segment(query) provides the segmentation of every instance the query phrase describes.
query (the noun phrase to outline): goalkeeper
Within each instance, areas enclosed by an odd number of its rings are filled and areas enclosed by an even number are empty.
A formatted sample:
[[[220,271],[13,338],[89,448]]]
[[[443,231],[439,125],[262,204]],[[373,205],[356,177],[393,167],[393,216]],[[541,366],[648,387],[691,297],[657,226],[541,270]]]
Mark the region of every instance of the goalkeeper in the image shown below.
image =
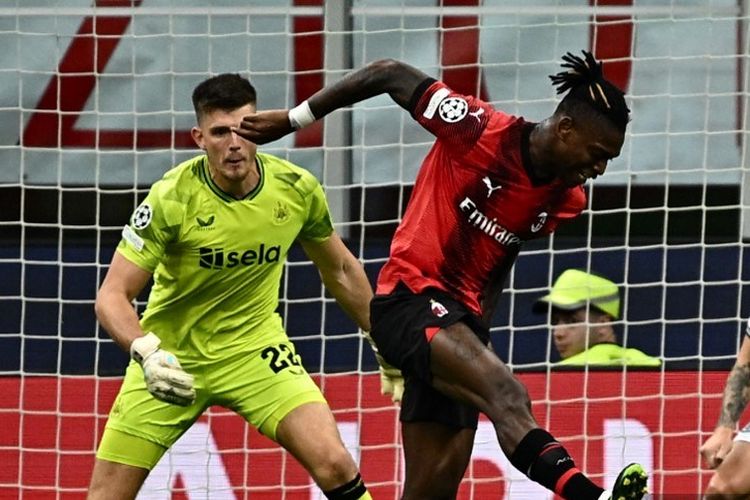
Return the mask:
[[[369,330],[369,307],[372,291],[364,270],[334,231],[323,189],[311,173],[286,161],[257,151],[257,146],[232,132],[244,116],[255,111],[256,93],[249,81],[235,74],[222,74],[198,84],[192,96],[198,124],[190,131],[196,143],[205,153],[177,165],[155,183],[126,226],[96,300],[97,318],[118,345],[133,356],[109,416],[98,450],[89,490],[89,499],[132,499],[166,450],[213,404],[234,410],[264,434],[288,450],[307,470],[329,499],[350,500],[371,498],[339,434],[331,411],[317,386],[305,370],[276,313],[282,269],[291,245],[297,240],[318,269],[324,284],[346,313],[364,330]],[[153,277],[153,286],[140,322],[131,303]]]
[[[728,377],[725,387],[719,420],[713,433],[700,448],[700,452],[710,468],[716,469],[709,482],[704,499],[709,500],[750,498],[750,474],[747,467],[750,462],[750,423],[741,429],[733,438],[734,433],[741,416],[750,401],[750,319],[745,329],[745,334],[735,364]]]
[[[328,86],[292,110],[268,111],[246,116],[237,132],[257,144],[274,140],[343,107],[386,92],[436,139],[420,168],[408,206],[392,242],[390,255],[379,276],[377,294],[371,305],[372,337],[382,357],[405,373],[405,387],[400,414],[405,460],[404,499],[454,498],[470,459],[480,411],[492,421],[500,446],[517,469],[564,498],[580,500],[640,499],[646,490],[646,474],[638,463],[623,468],[610,493],[595,484],[578,469],[563,445],[534,421],[527,391],[490,347],[489,326],[499,295],[524,241],[548,235],[562,222],[576,217],[587,204],[583,183],[604,173],[609,161],[621,152],[629,116],[623,93],[603,77],[600,63],[588,52],[582,57],[564,55],[564,70],[551,78],[559,93],[566,94],[552,115],[538,124],[501,112],[473,96],[463,95],[409,65],[391,59],[375,62]]]

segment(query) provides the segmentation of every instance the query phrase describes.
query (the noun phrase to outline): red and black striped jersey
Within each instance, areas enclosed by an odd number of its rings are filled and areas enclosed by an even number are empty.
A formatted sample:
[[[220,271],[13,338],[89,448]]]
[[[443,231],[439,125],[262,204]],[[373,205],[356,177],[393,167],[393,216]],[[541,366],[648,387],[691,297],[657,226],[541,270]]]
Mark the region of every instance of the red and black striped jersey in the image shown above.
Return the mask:
[[[435,81],[416,99],[411,115],[437,138],[421,165],[407,209],[392,241],[390,257],[379,274],[377,294],[389,294],[401,280],[416,294],[429,286],[445,290],[478,315],[482,316],[482,302],[500,280],[504,280],[524,241],[548,235],[564,220],[576,217],[586,205],[586,195],[581,185],[570,189],[556,180],[546,183],[533,182],[527,144],[534,124],[493,109],[491,105],[476,98],[455,93],[442,82]]]

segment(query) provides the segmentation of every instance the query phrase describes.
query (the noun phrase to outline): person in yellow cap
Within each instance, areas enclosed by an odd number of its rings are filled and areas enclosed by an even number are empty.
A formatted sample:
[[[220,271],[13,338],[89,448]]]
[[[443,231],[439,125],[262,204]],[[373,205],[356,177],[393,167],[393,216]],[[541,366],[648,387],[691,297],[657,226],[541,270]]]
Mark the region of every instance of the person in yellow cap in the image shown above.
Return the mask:
[[[550,293],[538,299],[534,306],[534,313],[549,313],[554,343],[562,359],[558,364],[565,365],[605,365],[658,366],[662,363],[660,359],[647,355],[638,349],[622,347],[618,342],[613,323],[620,319],[621,303],[619,290],[616,284],[606,278],[577,269],[568,269],[561,274],[554,283]]]

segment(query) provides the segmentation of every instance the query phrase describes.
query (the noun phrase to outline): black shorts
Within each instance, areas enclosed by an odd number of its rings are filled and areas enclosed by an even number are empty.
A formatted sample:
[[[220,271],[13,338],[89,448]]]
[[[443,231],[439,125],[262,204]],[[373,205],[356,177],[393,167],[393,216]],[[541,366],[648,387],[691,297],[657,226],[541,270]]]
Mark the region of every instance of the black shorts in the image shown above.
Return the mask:
[[[477,429],[478,411],[475,407],[456,401],[433,388],[431,384],[432,378],[430,367],[430,340],[436,329],[444,328],[459,322],[465,323],[484,344],[489,343],[489,332],[474,314],[444,291],[432,288],[417,294],[413,293],[402,283],[389,295],[375,295],[371,303],[371,335],[384,359],[401,370],[405,378],[405,390],[401,404],[400,417],[401,422],[417,422],[422,421],[435,422],[454,427]]]

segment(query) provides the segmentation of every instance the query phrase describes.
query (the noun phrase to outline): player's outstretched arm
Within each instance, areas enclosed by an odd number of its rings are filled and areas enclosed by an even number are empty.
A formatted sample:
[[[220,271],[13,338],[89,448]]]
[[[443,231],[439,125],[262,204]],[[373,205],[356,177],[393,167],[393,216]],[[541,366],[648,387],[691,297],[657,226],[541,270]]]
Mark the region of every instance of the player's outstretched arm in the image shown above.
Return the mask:
[[[308,99],[311,110],[316,118],[321,118],[333,111],[387,92],[393,100],[403,108],[408,110],[408,106],[414,92],[420,84],[429,77],[421,71],[403,62],[391,59],[383,59],[371,63],[364,67],[349,74],[337,82],[328,87],[322,89]]]
[[[713,433],[700,448],[700,453],[710,468],[717,468],[732,449],[733,442],[732,440],[737,423],[748,403],[750,388],[750,337],[745,336],[733,368],[728,377],[724,391],[721,412],[717,426]]]
[[[153,333],[144,334],[132,302],[149,281],[151,274],[129,261],[118,252],[115,252],[110,267],[97,295],[95,306],[96,314],[99,321],[118,346],[129,353],[143,368],[145,381],[149,391],[154,397],[167,402],[184,406],[192,403],[195,398],[192,376],[184,371],[176,357],[171,353],[160,348],[160,339]]]
[[[239,127],[233,130],[240,136],[256,144],[262,144],[276,140],[325,116],[333,111],[387,92],[393,100],[403,108],[408,109],[409,103],[416,88],[429,76],[421,71],[405,63],[391,59],[384,59],[373,62],[362,68],[350,73],[340,80],[322,89],[292,110],[278,110],[262,111],[245,117]]]
[[[357,324],[364,331],[370,331],[369,304],[374,294],[363,267],[359,261],[349,250],[335,231],[328,239],[321,243],[305,240],[300,241],[305,252],[315,265],[319,272],[324,285],[342,308]]]

